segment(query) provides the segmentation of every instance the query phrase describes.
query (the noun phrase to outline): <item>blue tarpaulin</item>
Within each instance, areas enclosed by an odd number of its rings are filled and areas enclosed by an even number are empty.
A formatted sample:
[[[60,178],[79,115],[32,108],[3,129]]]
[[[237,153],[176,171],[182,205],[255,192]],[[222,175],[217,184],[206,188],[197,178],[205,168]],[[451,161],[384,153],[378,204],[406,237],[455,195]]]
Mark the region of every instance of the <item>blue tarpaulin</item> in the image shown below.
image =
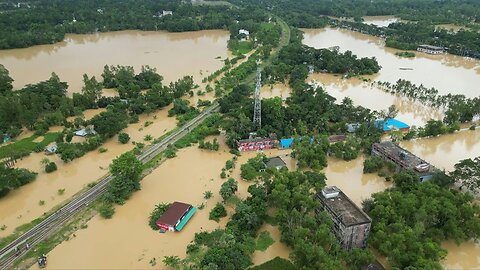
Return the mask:
[[[382,127],[381,125],[383,122],[383,131],[387,132],[393,130],[397,130],[409,128],[411,127],[405,123],[398,120],[396,119],[390,118],[385,121],[379,120],[375,121],[375,126],[378,128]]]
[[[294,139],[295,138],[286,138],[284,139],[280,139],[280,147],[283,148],[290,148],[292,146]]]

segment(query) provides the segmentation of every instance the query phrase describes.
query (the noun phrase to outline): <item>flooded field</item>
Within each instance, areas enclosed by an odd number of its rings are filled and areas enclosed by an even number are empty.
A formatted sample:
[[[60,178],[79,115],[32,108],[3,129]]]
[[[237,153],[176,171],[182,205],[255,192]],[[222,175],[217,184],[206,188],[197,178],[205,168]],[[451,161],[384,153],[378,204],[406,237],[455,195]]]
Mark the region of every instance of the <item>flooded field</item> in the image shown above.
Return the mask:
[[[476,157],[480,155],[480,129],[476,129],[475,131],[467,130],[451,134],[443,135],[438,137],[422,139],[401,142],[401,145],[407,149],[440,169],[444,169],[448,171],[453,170],[455,164],[461,160]]]
[[[142,189],[134,194],[123,206],[116,207],[116,212],[112,220],[105,220],[97,216],[88,222],[88,228],[75,233],[75,237],[61,244],[48,254],[50,269],[96,269],[103,268],[142,269],[151,268],[149,261],[155,258],[157,264],[156,268],[163,269],[162,260],[164,256],[175,255],[181,257],[185,256],[186,247],[193,238],[195,233],[204,230],[211,230],[225,225],[226,218],[219,223],[208,220],[208,214],[211,209],[221,198],[218,193],[220,185],[224,180],[219,177],[220,172],[226,161],[232,157],[228,152],[221,137],[221,150],[217,152],[200,150],[195,146],[181,150],[177,153],[177,157],[167,161],[142,180]],[[181,232],[160,234],[149,227],[147,223],[148,215],[155,205],[161,202],[172,202],[181,201],[197,206],[203,202],[207,206],[202,210],[198,211],[191,220]],[[289,251],[279,243],[275,243],[264,253],[256,254],[254,258],[255,262],[262,262],[282,254],[286,257]],[[241,156],[231,177],[236,178],[239,183],[239,197],[245,197],[249,183],[239,180],[239,165],[257,154],[254,151]],[[268,156],[285,155],[291,151],[270,150],[265,152]],[[215,195],[206,202],[203,198],[203,193],[209,190]],[[115,250],[115,260],[106,260],[105,256]],[[272,237],[276,237],[275,229],[266,227],[271,232]],[[287,158],[286,162],[291,166],[292,161]]]
[[[363,17],[363,23],[373,25],[375,25],[379,27],[387,27],[390,23],[394,23],[400,21],[400,19],[394,16],[367,16]]]
[[[108,149],[104,154],[97,151],[89,152],[84,156],[65,164],[57,155],[46,156],[42,153],[34,153],[17,162],[16,167],[28,169],[39,173],[36,180],[13,191],[0,200],[0,226],[5,225],[6,229],[0,232],[0,237],[8,235],[18,226],[27,223],[53,208],[72,196],[92,182],[107,174],[109,165],[114,158],[134,147],[132,143],[120,144],[115,136],[106,142],[102,147]],[[149,144],[142,139],[148,134],[155,138],[159,137],[176,126],[176,120],[167,116],[169,107],[148,115],[141,115],[139,123],[128,126],[124,131],[128,133],[133,141]],[[57,171],[48,174],[44,172],[41,160],[46,157],[58,165]],[[63,193],[59,195],[59,189],[64,189]],[[152,123],[145,127],[147,121]]]
[[[480,61],[476,60],[468,60],[462,57],[447,54],[443,55],[431,55],[420,53],[416,53],[416,57],[412,59],[402,58],[395,55],[399,50],[384,47],[384,41],[380,38],[343,29],[338,29],[326,28],[324,29],[302,29],[305,33],[304,38],[304,44],[317,48],[328,48],[334,46],[339,46],[341,52],[349,50],[360,57],[375,57],[382,67],[378,74],[368,77],[373,80],[385,81],[393,83],[400,79],[405,79],[411,81],[416,84],[422,84],[427,87],[434,87],[439,90],[439,94],[463,94],[469,97],[477,97],[480,93],[477,86],[480,84]],[[400,70],[400,68],[410,68],[413,70]],[[383,101],[379,98],[379,102]]]
[[[390,105],[395,105],[399,111],[396,118],[410,125],[423,126],[429,119],[442,119],[443,113],[438,110],[432,110],[432,108],[425,106],[419,102],[415,102],[407,99],[407,98],[389,94],[357,78],[345,79],[338,75],[319,73],[309,75],[307,81],[310,82],[314,81],[324,88],[328,93],[337,99],[337,103],[340,103],[345,97],[349,97],[354,101],[354,105],[359,105],[376,111],[387,110]]]
[[[13,84],[15,89],[20,88],[27,84],[36,83],[49,78],[52,72],[57,73],[61,80],[68,82],[69,86],[68,93],[80,92],[83,85],[82,74],[95,75],[99,81],[104,65],[132,65],[138,73],[142,64],[157,68],[157,72],[163,76],[166,82],[175,80],[185,75],[193,75],[196,82],[200,82],[203,77],[200,72],[209,73],[221,68],[224,64],[221,60],[228,57],[227,44],[229,36],[228,31],[214,30],[203,31],[178,33],[135,31],[123,31],[82,35],[67,34],[64,41],[50,45],[41,45],[22,49],[0,50],[0,61],[9,71],[11,76],[14,80]]]

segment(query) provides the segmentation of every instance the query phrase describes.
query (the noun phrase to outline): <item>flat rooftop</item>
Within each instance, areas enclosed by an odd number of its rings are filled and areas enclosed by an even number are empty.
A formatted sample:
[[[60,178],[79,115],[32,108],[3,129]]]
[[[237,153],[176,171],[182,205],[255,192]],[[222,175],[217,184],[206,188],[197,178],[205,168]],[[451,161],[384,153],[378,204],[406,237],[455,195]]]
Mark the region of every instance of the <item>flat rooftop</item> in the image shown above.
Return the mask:
[[[286,163],[285,162],[281,157],[277,156],[275,157],[269,158],[269,159],[266,164],[267,167],[270,168],[282,167],[286,167]]]
[[[334,213],[335,217],[341,221],[347,228],[353,225],[362,224],[371,222],[370,217],[365,213],[352,201],[339,189],[336,187],[326,187],[326,189],[336,188],[338,191],[338,195],[332,198],[327,198],[321,193],[317,193],[317,199],[319,199],[324,206]]]
[[[422,48],[434,50],[444,50],[444,47],[433,46],[431,45],[424,44],[420,45],[417,47]]]
[[[432,173],[438,170],[431,164],[398,145],[397,145],[390,141],[384,141],[373,145],[373,149],[380,152],[394,161],[398,165],[407,170],[412,170],[418,174],[423,175],[427,175]],[[417,166],[421,164],[428,164],[429,168],[428,171],[422,172],[415,170],[416,165]]]

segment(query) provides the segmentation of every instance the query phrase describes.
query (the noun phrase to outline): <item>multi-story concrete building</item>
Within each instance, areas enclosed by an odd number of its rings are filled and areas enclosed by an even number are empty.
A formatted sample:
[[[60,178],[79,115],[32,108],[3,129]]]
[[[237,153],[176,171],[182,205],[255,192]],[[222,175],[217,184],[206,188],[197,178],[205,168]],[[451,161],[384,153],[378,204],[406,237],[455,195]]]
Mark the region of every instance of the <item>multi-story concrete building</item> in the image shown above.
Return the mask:
[[[383,141],[385,142],[376,143],[372,145],[372,149],[371,154],[382,157],[385,160],[389,161],[393,163],[397,166],[398,170],[404,170],[411,171],[415,172],[418,176],[421,182],[426,181],[432,178],[434,173],[439,170],[424,160],[405,149],[394,143],[390,141]]]
[[[371,218],[364,212],[339,189],[335,186],[331,186],[323,189],[322,192],[317,194],[317,198],[320,202],[321,206],[319,210],[324,210],[330,215],[334,223],[333,230],[342,247],[347,250],[354,248],[364,248],[366,247],[371,225]]]

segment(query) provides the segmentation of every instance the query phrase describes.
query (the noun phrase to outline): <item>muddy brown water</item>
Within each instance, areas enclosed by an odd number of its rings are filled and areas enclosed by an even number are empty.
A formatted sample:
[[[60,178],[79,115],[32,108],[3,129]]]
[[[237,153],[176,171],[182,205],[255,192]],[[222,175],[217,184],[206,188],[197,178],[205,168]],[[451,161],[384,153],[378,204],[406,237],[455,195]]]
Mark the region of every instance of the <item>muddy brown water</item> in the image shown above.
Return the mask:
[[[219,152],[200,150],[195,146],[180,150],[175,158],[168,160],[142,180],[142,189],[132,195],[125,205],[116,207],[116,212],[112,220],[104,220],[97,215],[87,223],[87,229],[77,231],[74,237],[58,246],[48,254],[49,258],[48,269],[92,269],[107,268],[138,269],[151,268],[149,263],[154,257],[157,263],[156,268],[165,269],[162,260],[164,256],[174,255],[184,257],[187,244],[193,239],[196,232],[224,227],[228,218],[223,218],[219,224],[208,219],[208,213],[221,198],[218,193],[220,186],[224,179],[220,179],[219,175],[227,160],[232,157],[226,148],[223,137],[219,137],[221,148]],[[148,216],[156,203],[180,201],[197,206],[205,202],[206,208],[198,211],[181,232],[169,232],[162,234],[152,230],[147,224]],[[256,252],[253,258],[255,263],[261,263],[277,256],[288,257],[289,249],[279,242],[279,232],[265,224],[261,229],[269,231],[276,242],[264,253]],[[243,198],[247,196],[247,189],[250,183],[239,180],[239,165],[258,153],[250,152],[242,155],[237,162],[237,166],[230,175],[239,181],[239,190],[237,196]],[[290,150],[276,150],[264,151],[268,156],[285,155],[289,154]],[[210,200],[203,200],[203,193],[208,190],[212,191],[214,195]],[[105,255],[115,251],[115,259],[106,260]],[[287,165],[291,168],[293,162],[289,157],[285,157]],[[234,211],[230,206],[229,213]]]
[[[148,134],[154,138],[158,138],[176,126],[175,118],[167,117],[169,106],[155,113],[140,116],[139,122],[128,126],[124,131],[130,135],[131,141],[127,144],[119,143],[116,136],[105,143],[102,147],[108,149],[104,154],[97,151],[89,152],[84,156],[65,164],[56,154],[47,156],[42,153],[34,153],[17,162],[16,167],[28,169],[39,173],[36,180],[31,183],[13,191],[0,200],[0,226],[5,225],[6,229],[0,232],[0,237],[8,235],[18,226],[27,223],[53,208],[72,196],[92,182],[107,174],[109,165],[113,159],[134,147],[133,141],[151,144],[144,141],[144,136]],[[41,161],[45,157],[57,164],[59,170],[48,174],[44,172]],[[79,142],[85,139],[75,136],[73,141]],[[57,194],[59,189],[66,189],[62,195]],[[147,121],[153,123],[145,127]],[[40,205],[40,201],[44,201],[44,205]]]
[[[416,84],[422,84],[427,87],[434,87],[439,90],[439,94],[463,94],[469,97],[477,97],[480,93],[477,86],[480,84],[480,60],[471,60],[461,57],[448,54],[438,55],[430,55],[422,53],[416,53],[416,57],[412,59],[399,57],[394,54],[400,50],[385,47],[382,39],[368,35],[343,29],[323,28],[325,29],[302,29],[305,33],[304,38],[304,44],[317,48],[327,48],[339,45],[340,51],[344,51],[349,50],[360,57],[375,57],[382,67],[379,73],[368,77],[374,80],[384,81],[393,83],[401,78],[411,81]],[[411,68],[414,70],[400,70],[400,68]]]
[[[95,75],[100,81],[104,65],[132,65],[138,73],[142,65],[148,65],[157,68],[157,72],[163,76],[166,82],[174,81],[185,75],[193,75],[196,81],[200,81],[204,77],[200,73],[210,73],[222,67],[222,59],[228,58],[227,45],[229,35],[227,31],[217,30],[177,33],[136,31],[124,31],[79,35],[68,34],[65,40],[51,45],[41,45],[22,49],[0,50],[0,62],[10,71],[10,75],[14,80],[13,85],[16,90],[26,85],[48,79],[53,71],[63,80],[69,83],[68,93],[80,92],[83,85],[82,76],[85,73],[91,76]]]
[[[335,46],[339,46],[340,51],[349,50],[361,57],[375,57],[382,67],[378,74],[362,77],[372,80],[394,83],[399,79],[405,79],[417,84],[422,84],[427,87],[434,87],[438,89],[440,94],[463,94],[469,97],[477,97],[480,93],[477,87],[480,82],[480,60],[471,60],[457,56],[447,54],[443,55],[430,55],[422,53],[416,53],[416,57],[411,59],[398,57],[394,54],[400,50],[385,47],[382,39],[352,31],[341,29],[323,28],[325,29],[302,29],[305,33],[304,44],[318,48],[329,48]],[[356,105],[360,105],[375,110],[384,110],[394,103],[399,111],[398,118],[411,125],[424,125],[428,119],[441,119],[443,115],[442,111],[427,107],[420,103],[401,97],[386,93],[377,87],[365,82],[358,78],[345,79],[338,75],[326,74],[313,74],[308,77],[308,82],[315,81],[326,88],[327,92],[341,101],[346,96],[350,97]],[[399,68],[408,68],[413,70],[403,70]]]
[[[363,18],[363,23],[373,25],[375,25],[379,27],[387,27],[390,23],[394,23],[402,20],[394,16],[366,16],[364,17]]]

